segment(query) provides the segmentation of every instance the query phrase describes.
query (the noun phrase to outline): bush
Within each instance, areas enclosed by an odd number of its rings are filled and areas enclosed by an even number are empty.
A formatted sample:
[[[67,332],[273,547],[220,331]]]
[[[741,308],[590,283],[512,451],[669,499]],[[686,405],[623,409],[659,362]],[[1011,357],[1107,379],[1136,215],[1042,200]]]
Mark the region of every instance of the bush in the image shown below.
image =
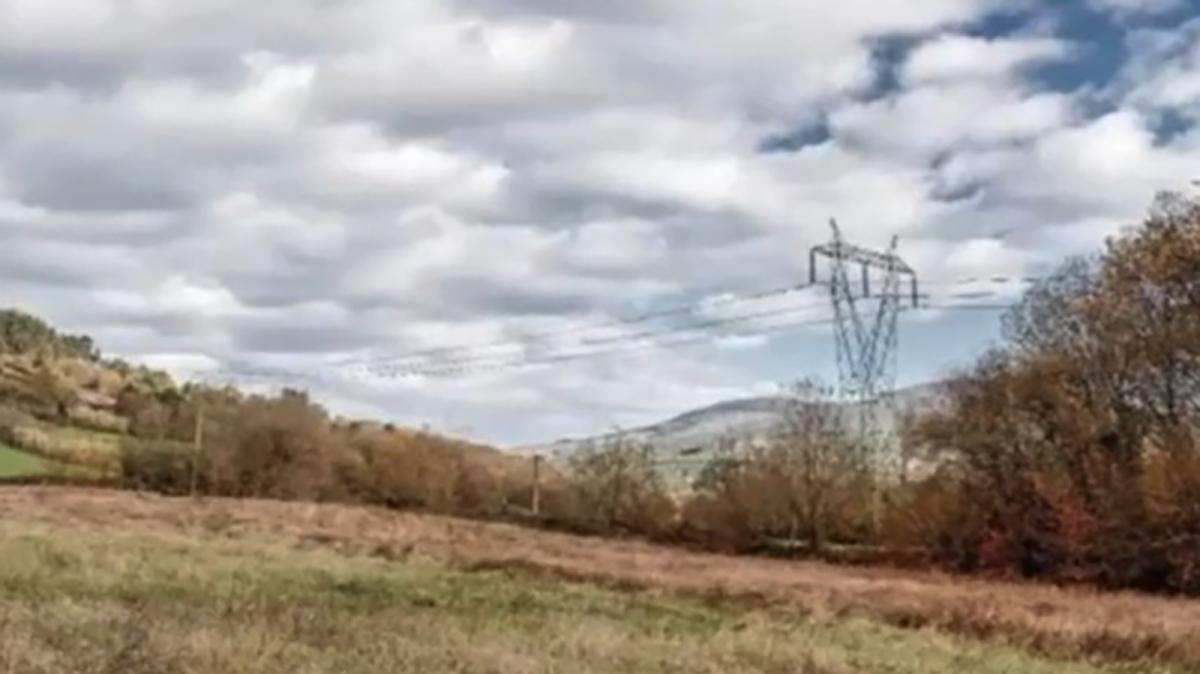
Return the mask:
[[[783,403],[780,422],[763,445],[747,447],[739,453],[731,447],[720,453],[705,467],[696,485],[698,492],[684,507],[681,534],[699,543],[734,549],[754,548],[767,539],[803,540],[808,551],[819,555],[827,541],[859,542],[869,517],[870,488],[862,450],[850,437],[840,409],[809,394],[817,387],[804,383],[797,387],[796,395]]]
[[[203,464],[203,457],[191,446],[178,443],[142,441],[130,438],[122,443],[120,460],[122,485],[130,489],[153,491],[170,495],[181,495],[191,493],[194,487],[200,493],[208,490],[207,466]]]
[[[758,534],[748,523],[744,515],[731,500],[728,493],[717,494],[701,492],[689,496],[682,505],[678,534],[681,540],[701,546],[707,549],[734,553],[751,551],[759,544]]]
[[[128,419],[106,411],[94,409],[85,405],[74,405],[68,409],[67,420],[77,426],[98,431],[122,434],[128,432],[130,424]]]
[[[305,395],[285,392],[281,397],[272,399],[260,398],[249,400],[224,412],[204,439],[204,452],[208,483],[213,491],[221,495],[292,500],[321,500],[337,495],[338,490],[334,480],[334,462],[339,451],[324,411],[310,404]]]
[[[348,430],[344,436],[346,451],[339,460],[336,471],[343,487],[352,498],[395,508],[422,508],[442,512],[455,512],[459,507],[459,498],[475,487],[476,483],[462,484],[463,460],[459,451],[450,443],[425,433],[409,434],[373,427]],[[469,493],[473,499],[479,494]]]
[[[673,530],[677,511],[675,503],[668,495],[654,464],[650,447],[619,439],[606,446],[586,448],[570,458],[568,479],[571,510],[562,514],[567,518],[563,524],[581,530],[596,533],[634,533],[655,537],[665,536]]]

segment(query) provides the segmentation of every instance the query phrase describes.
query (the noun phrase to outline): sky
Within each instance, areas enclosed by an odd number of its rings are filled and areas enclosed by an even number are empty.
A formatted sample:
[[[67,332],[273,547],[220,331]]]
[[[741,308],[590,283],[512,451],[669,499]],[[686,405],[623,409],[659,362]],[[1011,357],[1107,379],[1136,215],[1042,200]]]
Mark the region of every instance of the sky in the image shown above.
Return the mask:
[[[1159,190],[1190,190],[1200,175],[1200,7],[1188,0],[806,0],[649,0],[569,3],[538,0],[0,0],[0,300],[96,338],[105,352],[212,381],[257,368],[303,374],[315,397],[339,414],[392,420],[512,446],[635,426],[725,399],[764,394],[800,377],[837,381],[831,328],[817,322],[827,299],[816,289],[754,304],[722,299],[806,281],[809,248],[828,239],[833,217],[853,243],[879,248],[898,235],[899,252],[938,298],[968,277],[1043,275],[1065,256],[1097,251],[1106,238],[1137,222]],[[541,344],[530,337],[626,339],[640,330],[613,319],[698,302],[700,318],[811,305],[813,320],[793,331],[756,335],[772,325],[767,318],[685,345],[651,343],[616,355],[435,376],[364,369],[367,360],[462,344]],[[905,314],[900,327],[899,382],[927,381],[965,364],[999,337],[997,312],[944,310]],[[1012,299],[1018,285],[985,287],[993,298]]]

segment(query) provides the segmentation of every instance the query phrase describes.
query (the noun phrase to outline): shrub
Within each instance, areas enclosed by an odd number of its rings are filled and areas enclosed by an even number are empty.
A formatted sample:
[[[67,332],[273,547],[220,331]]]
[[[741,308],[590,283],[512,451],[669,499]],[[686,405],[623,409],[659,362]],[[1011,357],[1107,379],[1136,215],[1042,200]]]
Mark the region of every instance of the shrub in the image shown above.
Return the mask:
[[[676,514],[675,502],[669,497],[652,459],[651,448],[618,438],[607,446],[585,448],[570,458],[568,480],[571,493],[571,512],[566,513],[568,526],[596,533],[637,533],[655,537],[665,535],[672,530]]]
[[[384,429],[367,427],[348,430],[344,437],[346,451],[340,459],[337,468],[339,479],[347,493],[360,500],[398,508],[424,508],[441,512],[455,512],[458,507],[458,498],[472,487],[461,484],[462,456],[452,444],[425,433],[405,434]]]
[[[250,400],[225,412],[205,437],[203,450],[209,486],[217,493],[231,496],[321,500],[337,494],[333,468],[338,450],[324,411],[310,403],[303,394],[285,392],[281,397],[272,399],[260,398]]]
[[[828,540],[857,541],[870,510],[862,505],[870,500],[871,488],[866,479],[864,453],[851,439],[838,407],[809,395],[816,387],[804,383],[796,388],[796,395],[782,403],[781,420],[764,444],[746,447],[739,452],[732,447],[725,448],[705,467],[696,485],[699,493],[684,506],[682,534],[702,543],[737,549],[752,547],[767,539],[776,538],[791,541],[802,538],[810,551],[817,555]]]
[[[201,493],[208,490],[208,472],[202,455],[189,445],[164,441],[142,441],[128,437],[122,444],[120,460],[122,485],[129,489],[146,490],[172,495],[190,494],[194,488]]]

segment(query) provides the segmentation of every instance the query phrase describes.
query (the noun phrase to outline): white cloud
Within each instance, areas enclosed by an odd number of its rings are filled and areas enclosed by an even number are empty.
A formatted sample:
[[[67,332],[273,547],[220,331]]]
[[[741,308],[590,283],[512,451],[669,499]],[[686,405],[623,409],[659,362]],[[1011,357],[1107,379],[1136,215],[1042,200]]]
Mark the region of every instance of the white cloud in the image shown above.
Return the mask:
[[[1062,59],[1073,53],[1071,45],[1061,40],[1044,38],[987,39],[963,35],[944,35],[919,45],[909,57],[903,68],[902,77],[907,84],[912,85],[961,80],[1008,80],[1017,69],[1041,62]]]
[[[298,0],[282,15],[270,4],[220,0],[141,1],[0,0],[0,271],[16,302],[99,337],[106,348],[185,370],[233,362],[303,369],[341,358],[568,331],[530,348],[581,347],[579,326],[723,293],[794,284],[806,278],[806,248],[827,236],[826,219],[836,215],[854,240],[876,246],[900,232],[905,253],[932,277],[971,272],[1016,273],[1089,246],[1144,207],[1154,190],[1195,174],[1196,132],[1163,141],[1151,132],[1159,116],[1193,110],[1194,25],[1135,36],[1135,55],[1106,96],[1114,110],[1091,117],[1079,94],[1055,92],[1027,76],[1035,64],[1079,57],[1078,47],[1051,37],[971,37],[987,13],[1015,9],[1003,0],[926,0],[921,2],[656,0],[634,3],[552,3],[541,0]],[[771,339],[729,331],[716,344],[648,350],[509,373],[480,372],[468,379],[412,378],[390,383],[327,369],[314,381],[338,408],[471,428],[484,437],[525,441],[646,421],[795,376],[796,356]],[[763,153],[764,139],[817,128],[811,142],[792,151]],[[900,36],[915,44],[903,63],[881,62],[877,40]],[[629,334],[619,323],[601,334]]]
[[[952,149],[970,148],[974,150],[1029,141],[1072,121],[1074,100],[1066,94],[1038,91],[1024,81],[1022,69],[1041,60],[1065,58],[1073,50],[1063,42],[1047,38],[986,39],[956,34],[947,34],[919,44],[902,64],[900,75],[903,88],[885,97],[869,101],[848,103],[834,110],[830,122],[837,137],[874,150],[899,153],[912,157],[931,157]]]
[[[1200,17],[1171,30],[1136,30],[1128,40],[1132,56],[1117,80],[1114,94],[1141,108],[1158,111],[1170,110],[1193,119],[1200,119]]]
[[[1061,94],[1047,93],[1027,95],[1002,85],[978,83],[922,87],[908,90],[888,99],[850,106],[835,113],[831,121],[837,134],[874,148],[917,154],[924,156],[962,146],[993,146],[1029,140],[1067,124],[1072,115],[1072,99]]]
[[[1009,168],[1010,172],[998,182],[1014,196],[1050,200],[1070,198],[1096,216],[1105,213],[1134,218],[1155,191],[1163,189],[1178,189],[1200,170],[1200,156],[1168,146],[1158,146],[1145,118],[1132,111],[1119,111],[1075,127],[1058,130],[1044,138],[1032,148],[1030,160]]]

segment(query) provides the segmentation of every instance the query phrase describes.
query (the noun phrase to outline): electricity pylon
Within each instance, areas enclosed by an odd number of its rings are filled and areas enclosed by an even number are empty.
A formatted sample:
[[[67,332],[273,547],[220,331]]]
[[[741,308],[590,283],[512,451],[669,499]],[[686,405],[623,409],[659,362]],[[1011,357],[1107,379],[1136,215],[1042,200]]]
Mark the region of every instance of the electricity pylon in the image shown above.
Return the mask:
[[[902,305],[911,300],[914,308],[919,304],[919,288],[916,272],[897,255],[898,238],[893,237],[887,252],[873,251],[845,242],[836,221],[831,221],[832,241],[810,249],[810,283],[828,285],[835,318],[835,338],[839,376],[839,393],[843,401],[856,405],[859,447],[874,470],[878,471],[884,443],[886,406],[890,405],[896,382],[898,342],[898,318]],[[817,263],[822,257],[830,262],[823,280]]]

